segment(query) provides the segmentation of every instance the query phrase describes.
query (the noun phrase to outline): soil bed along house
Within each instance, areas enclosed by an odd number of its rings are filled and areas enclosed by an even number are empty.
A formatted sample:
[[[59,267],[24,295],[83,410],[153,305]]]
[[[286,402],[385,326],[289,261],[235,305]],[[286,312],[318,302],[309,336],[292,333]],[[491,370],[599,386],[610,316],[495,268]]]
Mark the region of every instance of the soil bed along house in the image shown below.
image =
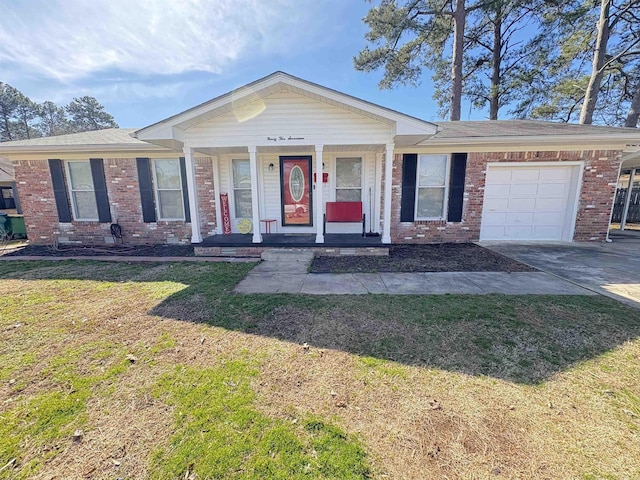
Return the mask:
[[[605,241],[620,167],[627,168],[640,158],[640,132],[635,129],[517,120],[474,122],[427,122],[278,71],[245,86],[142,129],[117,129],[1,143],[0,156],[8,158],[15,168],[15,178],[30,243],[44,245],[98,245],[120,241],[110,234],[115,223],[126,244],[191,244],[211,247],[207,254],[224,254],[226,249],[237,249],[237,255],[253,254],[296,236],[337,255],[378,245],[450,242],[459,243],[481,240]]]

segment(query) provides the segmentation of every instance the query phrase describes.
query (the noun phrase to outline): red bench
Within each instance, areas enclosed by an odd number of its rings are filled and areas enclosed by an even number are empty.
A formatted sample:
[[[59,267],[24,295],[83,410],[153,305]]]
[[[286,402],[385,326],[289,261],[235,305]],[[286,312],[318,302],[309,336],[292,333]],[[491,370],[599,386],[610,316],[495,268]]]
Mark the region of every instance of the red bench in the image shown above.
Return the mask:
[[[323,230],[323,234],[326,234],[326,223],[362,223],[362,236],[365,236],[365,216],[363,213],[362,202],[326,202],[326,212],[324,216]]]

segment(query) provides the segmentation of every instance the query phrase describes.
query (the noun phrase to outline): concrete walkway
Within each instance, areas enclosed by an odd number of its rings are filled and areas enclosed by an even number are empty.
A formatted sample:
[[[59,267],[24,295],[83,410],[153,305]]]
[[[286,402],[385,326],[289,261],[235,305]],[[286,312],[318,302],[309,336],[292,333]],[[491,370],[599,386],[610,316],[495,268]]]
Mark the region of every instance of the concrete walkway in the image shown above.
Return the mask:
[[[492,272],[401,273],[312,274],[308,272],[313,256],[312,252],[265,251],[263,255],[263,262],[250,271],[248,275],[236,286],[234,292],[246,294],[255,293],[271,294],[275,293],[312,294],[324,295],[331,294],[488,294],[494,293],[511,295],[532,294],[577,295],[595,295],[595,293],[552,275],[541,272],[518,272],[514,273]]]

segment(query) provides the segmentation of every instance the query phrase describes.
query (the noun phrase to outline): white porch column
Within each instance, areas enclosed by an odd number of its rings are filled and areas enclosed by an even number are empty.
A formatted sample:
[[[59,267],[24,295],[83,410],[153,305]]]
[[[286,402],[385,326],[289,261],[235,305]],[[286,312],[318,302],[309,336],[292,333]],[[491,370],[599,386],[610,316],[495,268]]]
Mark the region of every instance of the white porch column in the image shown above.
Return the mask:
[[[258,179],[257,156],[257,146],[250,146],[248,147],[250,162],[251,188],[252,206],[252,214],[253,232],[252,243],[262,243],[262,238],[260,230],[259,194],[258,189]]]
[[[220,179],[219,156],[212,156],[213,181],[215,198],[216,220],[216,234],[223,234],[222,225],[222,211],[220,201],[221,188],[220,183]]]
[[[315,145],[316,159],[316,181],[315,200],[316,222],[316,243],[324,243],[323,222],[323,149],[324,145]]]
[[[620,230],[624,230],[626,225],[626,220],[628,213],[629,208],[634,178],[637,170],[636,168],[631,169],[629,181],[627,188],[621,220]]]
[[[192,231],[191,239],[191,243],[202,243],[202,235],[200,229],[200,218],[198,201],[197,197],[195,173],[195,164],[193,158],[193,148],[184,147],[183,150],[185,157],[186,180],[187,184],[190,212],[191,227]]]
[[[392,179],[393,169],[392,170],[393,162],[394,143],[390,143],[386,144],[385,161],[385,177],[384,200],[384,209],[383,228],[382,243],[387,244],[391,244],[391,234],[390,230],[391,226]]]

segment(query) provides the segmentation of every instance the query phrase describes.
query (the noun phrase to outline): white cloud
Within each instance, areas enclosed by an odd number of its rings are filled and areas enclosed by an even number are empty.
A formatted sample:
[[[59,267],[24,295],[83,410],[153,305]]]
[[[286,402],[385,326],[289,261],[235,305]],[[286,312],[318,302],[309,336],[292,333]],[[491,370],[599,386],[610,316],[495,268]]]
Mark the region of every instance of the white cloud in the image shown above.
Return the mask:
[[[72,83],[97,72],[112,69],[139,75],[178,74],[196,71],[219,73],[226,67],[239,59],[264,54],[278,54],[286,57],[290,50],[303,50],[322,38],[323,25],[317,19],[322,3],[315,0],[142,0],[32,0],[24,2],[0,0],[3,19],[0,28],[0,67],[15,69],[11,77],[18,73]]]

